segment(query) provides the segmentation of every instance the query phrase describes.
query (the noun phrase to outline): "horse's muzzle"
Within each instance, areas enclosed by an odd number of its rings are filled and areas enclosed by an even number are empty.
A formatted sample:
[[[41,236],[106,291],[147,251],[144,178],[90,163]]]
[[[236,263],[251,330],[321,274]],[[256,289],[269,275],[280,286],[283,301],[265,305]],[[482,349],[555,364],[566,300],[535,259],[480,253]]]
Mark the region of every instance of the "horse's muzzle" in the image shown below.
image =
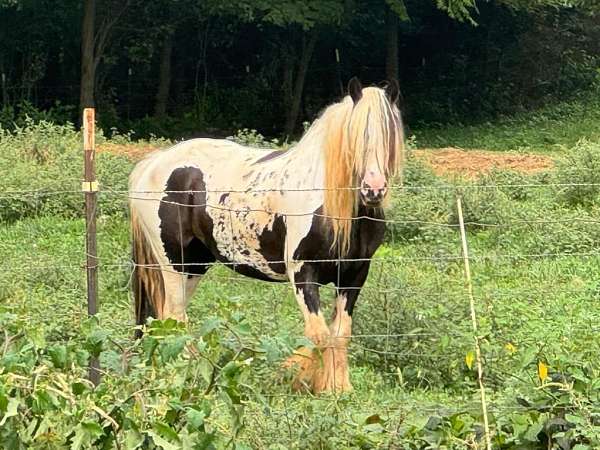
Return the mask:
[[[361,184],[360,194],[362,203],[368,207],[379,207],[381,204],[387,193],[387,182],[383,183],[383,184],[376,187],[373,187],[366,182],[364,180]]]

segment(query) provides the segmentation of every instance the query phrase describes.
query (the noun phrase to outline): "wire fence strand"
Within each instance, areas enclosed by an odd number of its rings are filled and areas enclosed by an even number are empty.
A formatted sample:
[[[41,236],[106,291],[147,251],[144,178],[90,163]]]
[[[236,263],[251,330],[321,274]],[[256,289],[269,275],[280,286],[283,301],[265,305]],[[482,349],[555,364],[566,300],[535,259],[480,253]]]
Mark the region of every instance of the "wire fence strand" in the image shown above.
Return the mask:
[[[315,217],[333,220],[374,221],[390,226],[413,225],[446,228],[456,233],[456,247],[452,250],[444,248],[435,254],[403,254],[393,238],[390,247],[396,246],[392,255],[382,252],[370,258],[335,257],[329,258],[272,258],[266,261],[270,265],[287,265],[292,262],[331,265],[368,263],[381,272],[370,277],[364,287],[346,286],[339,282],[337,287],[315,281],[291,283],[283,272],[276,281],[292,295],[291,287],[309,285],[332,290],[360,290],[363,294],[379,300],[384,312],[385,332],[359,332],[349,334],[352,351],[368,354],[370,358],[381,358],[384,362],[378,373],[392,379],[403,376],[400,364],[407,361],[424,365],[445,361],[449,367],[464,359],[464,352],[474,340],[478,346],[479,382],[483,379],[482,372],[489,370],[495,374],[497,362],[505,360],[511,356],[503,347],[504,343],[525,344],[525,338],[505,324],[494,323],[498,318],[494,309],[515,299],[527,300],[531,306],[549,306],[562,303],[570,296],[580,295],[600,299],[600,284],[587,283],[577,286],[551,284],[550,288],[543,283],[527,286],[480,286],[478,275],[474,273],[471,288],[461,287],[462,280],[455,275],[451,291],[443,282],[434,287],[410,285],[392,284],[394,274],[389,269],[407,272],[421,263],[432,264],[447,263],[460,269],[462,263],[497,264],[501,263],[526,265],[539,260],[555,260],[573,258],[578,260],[600,258],[600,251],[575,251],[520,252],[500,247],[495,251],[460,253],[459,236],[462,224],[454,218],[430,220],[409,217],[384,219],[365,216],[347,218],[323,215],[315,211],[294,212],[244,207],[232,208],[221,204],[208,202],[192,205],[164,199],[167,194],[227,194],[240,196],[269,193],[292,194],[328,190],[324,188],[294,189],[282,188],[247,190],[128,191],[101,186],[99,198],[116,197],[124,201],[141,200],[188,208],[203,208],[230,214],[231,235],[236,235],[232,213],[250,213],[276,215],[287,217]],[[136,264],[125,254],[105,254],[97,257],[99,271],[119,270],[125,272],[128,285],[135,269],[140,267],[184,275],[193,275],[193,269],[217,266],[235,269],[248,261],[232,250],[236,257],[231,261],[199,262],[184,262],[185,256],[182,247],[181,262],[174,265],[167,261],[151,264]],[[452,315],[442,329],[439,323],[426,323],[429,327],[404,330],[393,322],[403,305],[393,303],[398,300],[409,301],[413,296],[436,305],[452,306]],[[390,185],[389,189],[398,193],[432,191],[450,191],[457,195],[474,190],[505,189],[546,189],[557,190],[576,187],[600,188],[599,183],[543,183],[441,185]],[[532,228],[556,225],[600,225],[600,220],[582,215],[561,219],[521,216],[515,211],[495,223],[480,220],[464,221],[464,228],[497,229]],[[24,274],[50,270],[85,272],[87,254],[82,250],[75,261],[57,261],[33,248],[30,256],[16,261],[0,261],[0,270],[6,273]],[[0,201],[15,199],[26,200],[65,196],[82,196],[81,189],[66,189],[48,190],[40,189],[35,191],[11,190],[0,192]],[[385,405],[386,409],[402,411],[412,408],[424,413],[459,413],[481,407],[481,401],[469,400],[454,408],[420,405]],[[487,411],[494,414],[536,409],[502,403],[495,400],[493,387],[484,387],[481,382],[480,391]],[[205,282],[217,282],[225,286],[257,283],[250,278],[235,274],[225,275],[217,271],[207,273]],[[565,333],[600,334],[600,325],[575,323]],[[487,322],[485,326],[471,330],[463,325],[476,313]],[[456,308],[469,293],[481,301],[478,306]],[[261,394],[264,398],[294,400],[305,398],[296,394]],[[433,341],[438,345],[446,339],[444,351],[432,350]],[[333,402],[335,398],[311,397],[315,400]],[[289,336],[298,339],[304,334],[291,332]],[[280,411],[273,409],[270,414],[285,414],[287,409]],[[56,314],[72,321],[67,312]],[[359,187],[349,187],[342,190],[358,191]],[[569,409],[558,404],[554,409]],[[187,290],[182,279],[182,291]],[[121,286],[125,292],[129,286]]]

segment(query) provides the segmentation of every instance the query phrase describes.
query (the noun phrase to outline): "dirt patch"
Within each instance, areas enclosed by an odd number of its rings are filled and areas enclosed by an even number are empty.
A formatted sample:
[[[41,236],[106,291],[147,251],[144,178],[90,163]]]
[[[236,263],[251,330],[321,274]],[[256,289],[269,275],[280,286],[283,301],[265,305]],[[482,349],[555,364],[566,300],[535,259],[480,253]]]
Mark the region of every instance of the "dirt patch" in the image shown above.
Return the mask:
[[[455,148],[443,148],[441,149],[422,149],[413,151],[416,157],[425,161],[437,175],[444,176],[452,175],[472,178],[488,173],[494,169],[514,170],[526,173],[532,173],[551,169],[554,164],[552,158],[543,155],[514,153],[505,153],[477,150],[466,150]],[[121,144],[106,143],[98,147],[98,151],[124,155],[135,161],[139,160],[158,148],[151,145]]]
[[[437,175],[457,175],[470,178],[489,173],[493,169],[513,170],[526,173],[533,173],[550,169],[555,165],[552,158],[543,155],[514,153],[505,153],[477,150],[466,150],[455,148],[443,148],[441,149],[423,149],[414,151],[416,157],[422,159],[430,166]]]
[[[105,143],[97,146],[96,150],[99,152],[108,152],[113,154],[122,155],[126,156],[134,161],[137,161],[141,159],[145,156],[158,148],[154,146],[150,145],[130,144],[123,144]]]

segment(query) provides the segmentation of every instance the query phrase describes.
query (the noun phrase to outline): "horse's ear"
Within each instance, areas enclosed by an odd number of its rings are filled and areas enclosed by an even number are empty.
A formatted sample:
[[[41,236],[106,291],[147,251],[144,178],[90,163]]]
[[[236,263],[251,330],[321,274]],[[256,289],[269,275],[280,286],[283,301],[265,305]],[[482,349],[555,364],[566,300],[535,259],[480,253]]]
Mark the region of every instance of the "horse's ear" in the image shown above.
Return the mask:
[[[348,84],[348,92],[352,99],[355,105],[362,97],[362,87],[361,83],[358,79],[357,77],[352,77],[354,78],[351,78]]]
[[[399,96],[400,91],[398,81],[395,79],[390,80],[385,87],[386,96],[388,97],[389,101],[393,104],[397,103]]]

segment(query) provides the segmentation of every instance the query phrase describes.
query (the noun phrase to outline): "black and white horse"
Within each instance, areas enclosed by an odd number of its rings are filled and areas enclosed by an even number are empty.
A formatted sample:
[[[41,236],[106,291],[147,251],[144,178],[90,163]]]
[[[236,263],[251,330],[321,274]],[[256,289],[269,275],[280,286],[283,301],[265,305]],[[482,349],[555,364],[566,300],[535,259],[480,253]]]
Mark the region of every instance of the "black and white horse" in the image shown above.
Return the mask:
[[[317,392],[351,390],[347,365],[347,348],[351,332],[351,318],[357,298],[369,271],[370,259],[384,238],[383,206],[388,189],[387,183],[401,168],[403,160],[403,129],[397,104],[398,88],[394,82],[383,89],[375,87],[363,88],[357,78],[349,82],[349,95],[326,109],[295,146],[284,152],[248,148],[227,140],[193,139],[154,153],[138,163],[131,175],[129,184],[133,243],[135,307],[137,324],[144,324],[147,317],[187,320],[186,307],[200,280],[213,263],[220,262],[241,274],[267,281],[290,281],[304,318],[305,334],[315,345],[314,356],[302,350],[295,358],[302,369],[298,379]],[[328,326],[321,310],[318,286],[330,283],[336,285],[337,294],[332,323]]]

